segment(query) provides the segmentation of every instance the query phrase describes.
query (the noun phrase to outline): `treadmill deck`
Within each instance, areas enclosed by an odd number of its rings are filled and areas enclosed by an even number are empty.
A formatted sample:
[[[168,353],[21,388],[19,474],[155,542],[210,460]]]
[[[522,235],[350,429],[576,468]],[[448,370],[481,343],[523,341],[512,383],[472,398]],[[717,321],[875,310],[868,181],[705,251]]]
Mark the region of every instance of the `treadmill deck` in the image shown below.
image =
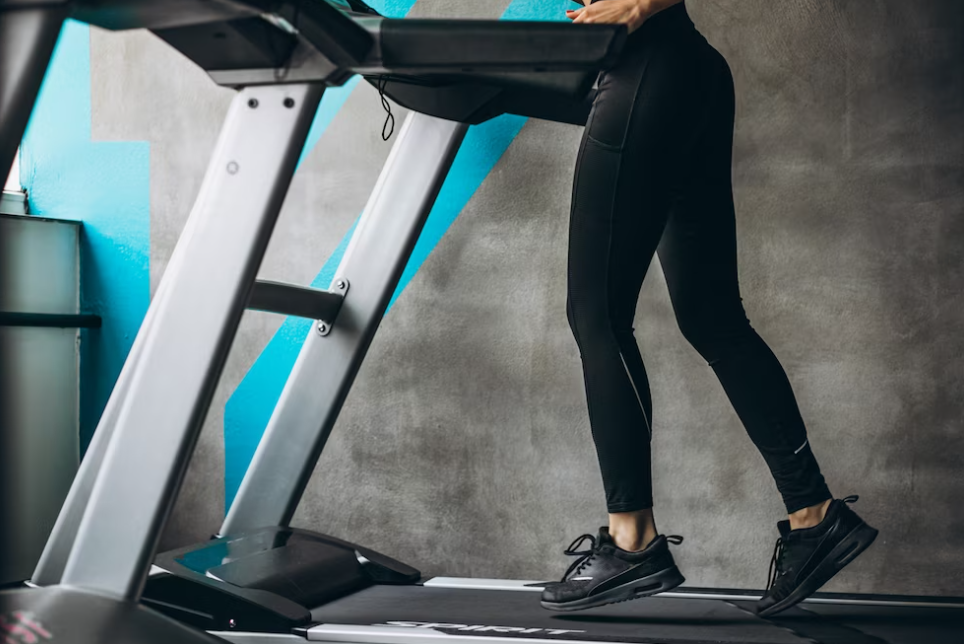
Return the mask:
[[[575,642],[624,642],[636,644],[934,644],[960,644],[964,639],[964,609],[957,607],[878,606],[807,603],[770,618],[760,618],[751,612],[752,600],[694,598],[669,594],[570,613],[551,612],[540,607],[538,593],[532,588],[513,590],[457,589],[422,586],[375,586],[313,610],[311,618],[322,625],[307,630],[309,641],[396,644],[434,642],[453,644],[518,639]]]

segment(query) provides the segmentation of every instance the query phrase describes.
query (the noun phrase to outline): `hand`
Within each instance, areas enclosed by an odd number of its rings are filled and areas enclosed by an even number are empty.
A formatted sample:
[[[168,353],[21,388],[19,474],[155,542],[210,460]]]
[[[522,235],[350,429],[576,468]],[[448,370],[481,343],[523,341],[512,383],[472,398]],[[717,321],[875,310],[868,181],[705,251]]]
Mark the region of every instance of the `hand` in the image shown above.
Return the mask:
[[[645,21],[649,14],[644,7],[649,4],[644,0],[604,0],[576,10],[567,10],[567,16],[576,24],[580,23],[585,24],[593,23],[600,24],[627,24],[629,34],[639,28]]]

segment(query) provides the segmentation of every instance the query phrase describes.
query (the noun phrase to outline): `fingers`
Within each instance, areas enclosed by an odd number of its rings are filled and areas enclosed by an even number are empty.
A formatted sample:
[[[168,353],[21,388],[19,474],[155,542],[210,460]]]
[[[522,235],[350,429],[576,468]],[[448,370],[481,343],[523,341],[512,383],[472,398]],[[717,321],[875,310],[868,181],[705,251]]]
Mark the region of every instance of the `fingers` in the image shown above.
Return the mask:
[[[589,17],[585,9],[571,10],[567,10],[567,17],[571,19],[574,24],[587,22]]]
[[[581,9],[571,10],[567,10],[567,16],[572,20],[574,24],[579,23],[588,23],[607,22],[605,13],[600,9],[600,5],[594,5],[591,7],[588,6]]]

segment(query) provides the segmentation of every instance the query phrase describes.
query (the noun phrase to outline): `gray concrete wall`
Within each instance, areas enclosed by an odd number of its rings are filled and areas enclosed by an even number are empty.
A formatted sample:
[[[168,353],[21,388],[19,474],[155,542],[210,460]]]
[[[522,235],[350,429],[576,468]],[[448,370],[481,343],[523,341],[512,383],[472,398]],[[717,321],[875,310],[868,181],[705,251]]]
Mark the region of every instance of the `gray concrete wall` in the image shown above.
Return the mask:
[[[828,590],[964,595],[964,524],[957,500],[964,496],[962,418],[964,289],[964,5],[956,0],[690,0],[697,27],[729,58],[736,79],[738,104],[734,178],[738,211],[740,275],[747,314],[788,370],[829,484],[838,495],[860,493],[860,512],[883,530],[879,542]],[[605,523],[605,507],[588,425],[577,350],[565,319],[565,269],[569,194],[581,128],[531,119],[386,317],[294,523],[371,545],[420,567],[425,573],[542,579],[560,576],[567,564],[560,551],[573,537]],[[762,587],[781,507],[774,486],[710,369],[679,335],[657,263],[643,287],[634,326],[653,383],[657,518],[662,530],[687,536],[677,555],[692,586]],[[148,34],[93,32],[92,39],[94,138],[151,141],[152,284],[157,284],[195,195],[232,92],[214,87],[204,75]],[[375,90],[360,84],[297,175],[261,273],[262,278],[309,282],[360,212],[390,147],[379,138],[383,115]],[[216,529],[224,511],[223,407],[282,319],[250,312],[245,317],[164,542],[166,548],[206,537]],[[498,17],[507,1],[419,0],[412,15]]]

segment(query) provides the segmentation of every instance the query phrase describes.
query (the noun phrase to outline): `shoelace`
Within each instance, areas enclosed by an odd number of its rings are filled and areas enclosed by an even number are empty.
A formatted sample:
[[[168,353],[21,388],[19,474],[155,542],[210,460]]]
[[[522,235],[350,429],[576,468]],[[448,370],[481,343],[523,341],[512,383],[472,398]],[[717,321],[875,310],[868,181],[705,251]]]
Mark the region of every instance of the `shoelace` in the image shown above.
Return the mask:
[[[581,557],[572,563],[563,576],[561,581],[565,581],[571,574],[578,574],[591,560],[596,552],[596,539],[594,535],[590,534],[584,534],[575,539],[563,553],[568,556],[574,556]],[[590,550],[577,551],[576,548],[580,547],[586,540],[590,541]]]
[[[785,541],[782,536],[777,539],[771,560],[768,575],[767,590],[771,589],[781,575],[786,574],[782,567],[785,551]],[[841,500],[848,505],[854,503],[859,499],[859,495],[850,495]]]
[[[766,588],[769,590],[773,587],[778,577],[784,573],[782,569],[782,562],[784,551],[784,540],[782,536],[777,539],[773,554],[771,559]]]
[[[596,545],[597,545],[595,536],[591,534],[584,534],[574,540],[563,553],[568,556],[576,556],[581,557],[572,563],[563,576],[561,581],[565,581],[571,574],[575,575],[582,571],[591,561],[597,551]],[[683,536],[675,535],[665,535],[666,541],[672,544],[677,545],[681,544],[684,540]],[[575,550],[587,540],[589,540],[591,545],[589,550]]]

